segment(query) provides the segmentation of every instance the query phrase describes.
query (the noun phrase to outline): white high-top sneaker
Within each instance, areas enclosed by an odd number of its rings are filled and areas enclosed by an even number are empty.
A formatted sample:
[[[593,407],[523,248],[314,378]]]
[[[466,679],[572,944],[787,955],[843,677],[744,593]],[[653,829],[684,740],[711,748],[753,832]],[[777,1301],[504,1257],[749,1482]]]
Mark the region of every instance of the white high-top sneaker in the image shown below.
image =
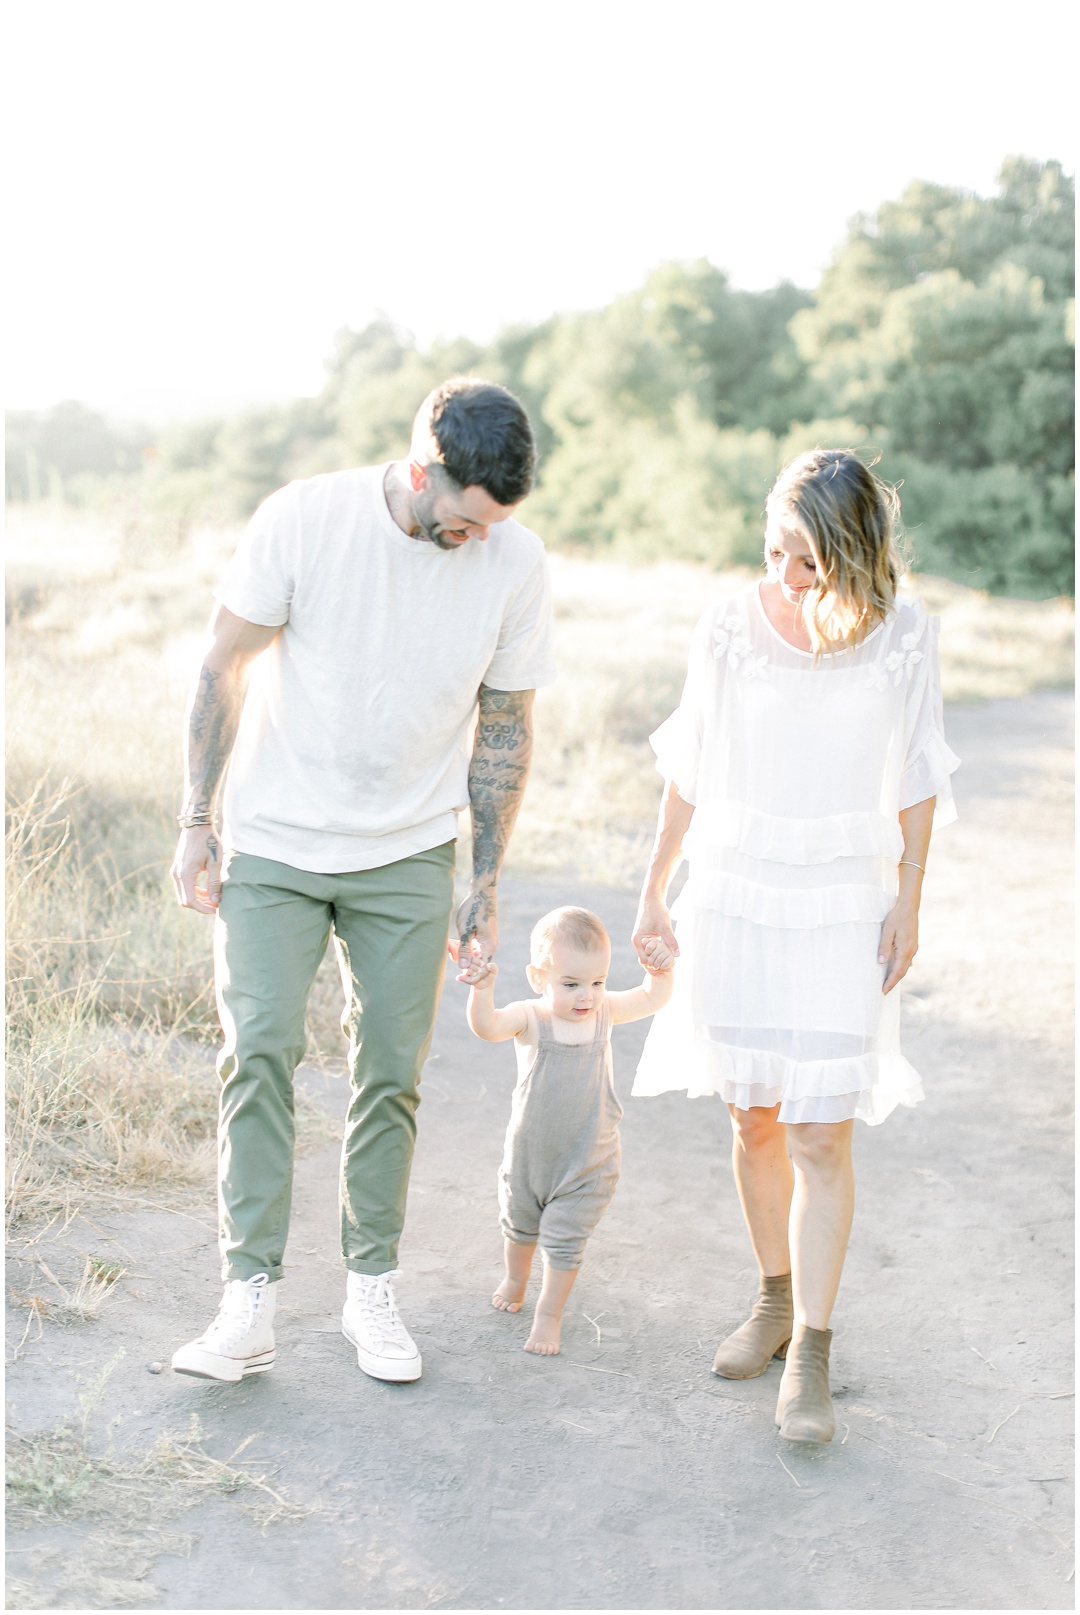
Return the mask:
[[[360,1275],[350,1271],[347,1275],[347,1295],[342,1316],[342,1333],[356,1347],[359,1367],[371,1377],[394,1382],[407,1382],[419,1379],[422,1371],[421,1356],[398,1314],[391,1281],[401,1275],[399,1269],[377,1276]]]
[[[276,1304],[276,1285],[271,1284],[267,1273],[261,1273],[246,1281],[234,1280],[226,1283],[218,1315],[203,1335],[178,1350],[172,1358],[172,1367],[177,1372],[195,1377],[234,1382],[249,1374],[265,1372],[274,1365],[275,1347],[272,1327]]]

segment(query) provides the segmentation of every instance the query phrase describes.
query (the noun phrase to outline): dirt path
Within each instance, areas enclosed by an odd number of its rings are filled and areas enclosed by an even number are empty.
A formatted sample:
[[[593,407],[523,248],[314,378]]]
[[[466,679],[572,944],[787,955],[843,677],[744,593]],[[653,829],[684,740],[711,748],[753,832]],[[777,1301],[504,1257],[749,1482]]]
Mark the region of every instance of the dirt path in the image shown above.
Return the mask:
[[[46,1430],[73,1407],[77,1386],[124,1349],[105,1390],[95,1438],[142,1451],[198,1413],[210,1452],[226,1458],[246,1437],[292,1495],[322,1504],[306,1522],[258,1527],[230,1497],[188,1511],[176,1528],[196,1537],[190,1553],[147,1557],[144,1603],[184,1609],[530,1608],[1071,1609],[1071,1228],[1069,1003],[1069,700],[1057,693],[950,712],[949,739],[964,760],[958,792],[962,818],[933,849],[921,952],[908,1001],[908,1049],[927,1086],[927,1103],[857,1137],[860,1204],[834,1327],[838,1440],[825,1450],[780,1446],[771,1421],[779,1369],[741,1385],[708,1374],[716,1339],[743,1314],[754,1279],[727,1163],[727,1121],[718,1103],[670,1096],[626,1105],[623,1184],[593,1243],[571,1306],[562,1358],[538,1361],[521,1352],[528,1321],[495,1313],[486,1302],[499,1268],[493,1182],[512,1083],[512,1052],[472,1041],[464,1026],[461,990],[450,982],[426,1079],[399,1298],[425,1357],[423,1382],[397,1389],[366,1380],[336,1329],[343,1281],[335,1255],[336,1147],[301,1161],[274,1373],[236,1388],[214,1388],[145,1369],[209,1319],[218,1298],[212,1220],[138,1211],[80,1222],[36,1248],[57,1272],[79,1272],[86,1251],[117,1257],[130,1270],[99,1322],[29,1341],[8,1374],[15,1429]],[[520,981],[529,924],[556,900],[596,907],[616,937],[615,985],[631,981],[631,895],[579,886],[506,883],[502,981]],[[72,1554],[102,1556],[78,1522],[13,1534],[15,1577],[56,1592]],[[620,1092],[627,1094],[642,1027],[616,1032]],[[344,1085],[322,1080],[327,1103],[340,1113]],[[16,1247],[12,1285],[25,1290],[29,1270]]]

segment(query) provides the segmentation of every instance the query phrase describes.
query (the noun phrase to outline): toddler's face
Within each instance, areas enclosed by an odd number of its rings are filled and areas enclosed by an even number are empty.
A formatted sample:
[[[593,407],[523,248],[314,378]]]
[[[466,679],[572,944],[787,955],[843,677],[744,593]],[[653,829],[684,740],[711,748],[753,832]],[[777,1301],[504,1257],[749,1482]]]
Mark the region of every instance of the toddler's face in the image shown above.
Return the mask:
[[[547,966],[530,967],[530,981],[547,1003],[554,1017],[561,1020],[580,1022],[596,1012],[603,1001],[610,964],[610,948],[598,948],[587,950],[556,943]]]

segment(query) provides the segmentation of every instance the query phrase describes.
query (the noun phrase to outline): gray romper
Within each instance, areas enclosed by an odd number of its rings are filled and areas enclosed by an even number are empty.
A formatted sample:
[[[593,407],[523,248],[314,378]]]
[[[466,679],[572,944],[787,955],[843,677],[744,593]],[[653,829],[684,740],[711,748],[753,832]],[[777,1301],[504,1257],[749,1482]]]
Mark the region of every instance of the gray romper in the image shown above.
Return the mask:
[[[574,1269],[581,1265],[584,1247],[615,1191],[620,1165],[619,1121],[623,1113],[613,1084],[610,1009],[605,999],[598,1012],[595,1038],[586,1044],[561,1043],[553,1038],[550,1011],[534,1005],[540,1040],[531,1062],[518,1078],[499,1176],[500,1226],[507,1240],[521,1244],[539,1243],[545,1257],[555,1269]]]

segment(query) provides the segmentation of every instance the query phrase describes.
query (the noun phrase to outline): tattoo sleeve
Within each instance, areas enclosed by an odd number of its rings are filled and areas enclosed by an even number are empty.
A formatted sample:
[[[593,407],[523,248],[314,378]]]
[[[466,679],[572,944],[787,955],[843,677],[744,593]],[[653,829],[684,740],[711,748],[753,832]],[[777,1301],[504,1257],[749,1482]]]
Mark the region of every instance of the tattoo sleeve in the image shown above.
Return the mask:
[[[244,695],[244,679],[231,665],[217,670],[204,662],[189,706],[187,727],[184,811],[188,813],[210,812],[235,741]]]
[[[482,685],[479,692],[479,717],[469,775],[469,789],[473,834],[473,884],[495,886],[522,799],[531,761],[533,691],[499,691]]]

